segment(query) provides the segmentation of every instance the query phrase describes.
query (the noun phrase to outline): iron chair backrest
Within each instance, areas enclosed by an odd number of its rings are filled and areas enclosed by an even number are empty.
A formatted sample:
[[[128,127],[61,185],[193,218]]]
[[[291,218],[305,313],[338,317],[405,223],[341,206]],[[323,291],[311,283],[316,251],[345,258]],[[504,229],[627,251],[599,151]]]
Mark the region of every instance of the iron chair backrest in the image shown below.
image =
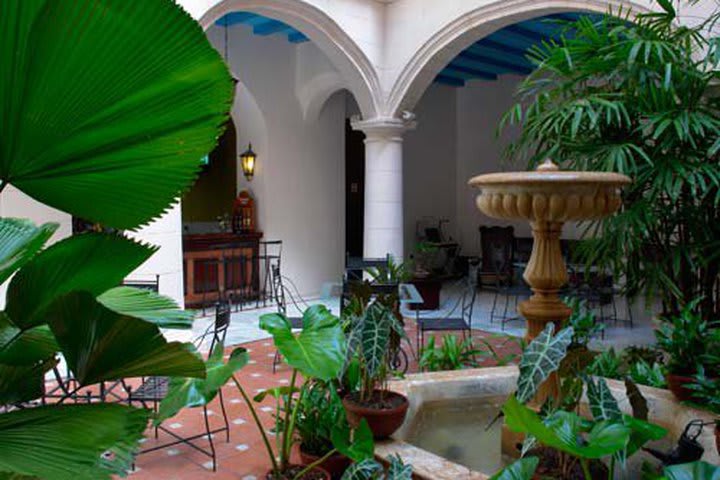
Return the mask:
[[[510,226],[506,227],[497,227],[499,226],[487,227],[484,226],[479,228],[481,239],[481,270],[485,273],[491,273],[499,275],[509,275],[512,271],[512,264],[514,256],[515,239],[514,236],[514,227]]]
[[[225,342],[231,318],[230,305],[228,301],[219,301],[216,307],[216,311],[214,323],[214,328],[212,334],[210,346],[211,353],[215,346],[219,343],[225,346]]]
[[[277,306],[278,312],[283,315],[287,315],[287,309],[284,285],[279,264],[271,265],[272,288]]]
[[[468,283],[463,294],[461,307],[462,309],[462,316],[463,320],[467,323],[468,327],[472,328],[472,318],[474,306],[476,301],[477,291],[477,287],[472,282],[468,282]]]

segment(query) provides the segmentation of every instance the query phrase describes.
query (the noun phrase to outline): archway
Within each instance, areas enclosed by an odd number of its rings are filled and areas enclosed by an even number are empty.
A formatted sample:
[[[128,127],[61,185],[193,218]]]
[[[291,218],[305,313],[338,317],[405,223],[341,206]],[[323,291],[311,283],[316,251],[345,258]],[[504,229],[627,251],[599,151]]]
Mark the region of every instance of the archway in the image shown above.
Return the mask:
[[[631,9],[632,13],[649,11],[645,3],[637,0],[521,0],[517,1],[497,2],[476,8],[463,14],[433,33],[405,66],[393,86],[386,105],[389,116],[400,116],[404,110],[412,110],[425,91],[447,64],[461,52],[478,40],[500,29],[525,20],[552,14],[572,12],[599,13]]]
[[[205,31],[216,21],[228,13],[239,11],[252,12],[278,20],[292,26],[305,35],[324,53],[341,74],[346,83],[345,87],[355,96],[362,113],[367,118],[372,118],[379,109],[379,103],[382,98],[382,89],[375,69],[367,57],[354,41],[335,21],[318,8],[301,1],[291,2],[280,0],[216,0],[215,4],[204,13],[198,21]]]

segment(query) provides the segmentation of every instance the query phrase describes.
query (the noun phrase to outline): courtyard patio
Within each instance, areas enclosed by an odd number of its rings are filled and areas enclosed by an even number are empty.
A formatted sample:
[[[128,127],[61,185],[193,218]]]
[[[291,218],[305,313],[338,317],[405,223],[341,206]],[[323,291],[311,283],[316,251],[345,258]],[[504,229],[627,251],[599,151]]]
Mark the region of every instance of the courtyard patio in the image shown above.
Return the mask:
[[[720,480],[720,3],[708,0],[4,0],[0,2],[0,465],[0,480],[622,480]]]

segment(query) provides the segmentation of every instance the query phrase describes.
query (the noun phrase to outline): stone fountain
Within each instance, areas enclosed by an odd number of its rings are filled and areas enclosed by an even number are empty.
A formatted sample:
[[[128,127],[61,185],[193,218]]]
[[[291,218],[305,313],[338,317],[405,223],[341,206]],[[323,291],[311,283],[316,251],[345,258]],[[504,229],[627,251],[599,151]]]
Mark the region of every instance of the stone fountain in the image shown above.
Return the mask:
[[[488,216],[501,219],[523,219],[530,222],[534,239],[532,253],[523,275],[534,293],[530,299],[520,304],[519,311],[527,320],[526,340],[533,340],[551,321],[558,327],[571,315],[571,309],[559,298],[558,291],[568,280],[567,269],[561,252],[560,237],[562,227],[566,222],[596,219],[607,216],[617,211],[621,204],[621,187],[630,183],[630,177],[615,173],[562,171],[548,159],[534,171],[486,174],[472,178],[468,184],[481,190],[476,201],[478,208]],[[556,390],[551,384],[550,391]]]

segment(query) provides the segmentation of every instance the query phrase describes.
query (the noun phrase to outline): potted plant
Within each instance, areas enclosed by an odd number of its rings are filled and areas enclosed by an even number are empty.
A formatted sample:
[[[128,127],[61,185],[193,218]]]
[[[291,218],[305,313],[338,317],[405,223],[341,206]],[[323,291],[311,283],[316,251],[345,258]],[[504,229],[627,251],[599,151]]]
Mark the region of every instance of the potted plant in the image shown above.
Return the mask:
[[[549,324],[545,330],[528,345],[521,359],[516,393],[507,400],[502,409],[507,427],[514,432],[526,434],[521,453],[527,458],[514,468],[525,475],[511,478],[551,478],[561,480],[581,479],[585,480],[612,479],[615,462],[629,457],[638,451],[647,441],[661,439],[667,432],[662,428],[647,422],[647,405],[633,383],[626,381],[628,392],[632,392],[633,416],[623,414],[603,377],[594,379],[585,374],[562,378],[559,398],[548,398],[539,413],[525,405],[534,398],[539,388],[559,367],[573,338],[573,328],[566,328],[554,335],[554,324]],[[578,405],[584,390],[586,392],[592,418],[581,417],[578,413]],[[603,459],[609,459],[609,465],[604,464]]]
[[[339,478],[351,463],[351,459],[337,451],[333,443],[333,431],[338,436],[337,429],[348,430],[349,428],[342,402],[336,391],[335,382],[312,381],[306,389],[305,393],[299,401],[298,413],[295,426],[299,440],[299,453],[303,464],[308,465],[316,463],[320,459],[325,459],[318,465],[329,473],[333,479]]]
[[[390,340],[392,332],[401,337],[405,337],[404,330],[390,308],[373,299],[360,315],[351,315],[348,319],[348,345],[344,372],[345,386],[349,389],[342,401],[346,411],[348,421],[352,427],[357,427],[362,419],[366,420],[375,438],[386,438],[396,431],[404,421],[408,406],[408,400],[404,395],[387,390],[386,383],[391,371],[390,365],[391,357]]]
[[[679,401],[687,401],[692,399],[692,390],[687,386],[693,383],[694,377],[704,362],[708,360],[709,349],[712,345],[711,339],[718,336],[718,331],[714,328],[695,311],[696,302],[691,302],[677,315],[670,318],[663,322],[655,332],[658,346],[668,356],[667,367],[668,371],[667,378],[669,388]]]
[[[428,242],[420,242],[415,245],[414,262],[414,266],[413,277],[420,279],[429,277],[433,272],[435,268],[435,264],[439,250],[438,247]]]
[[[720,455],[720,379],[716,378],[707,378],[704,367],[700,367],[699,371],[696,375],[693,382],[688,387],[692,392],[692,400],[702,408],[711,412],[718,417],[715,422],[715,437],[716,449]]]
[[[323,305],[315,305],[305,311],[302,318],[303,327],[300,333],[295,335],[289,320],[283,314],[268,314],[260,316],[260,327],[271,334],[275,345],[285,362],[293,368],[289,385],[266,390],[257,395],[253,400],[259,403],[269,396],[276,400],[276,425],[274,430],[277,437],[277,452],[273,451],[267,434],[250,399],[238,380],[233,376],[234,382],[247,404],[260,433],[270,461],[271,467],[266,477],[269,480],[330,480],[330,475],[319,466],[331,453],[306,466],[291,463],[291,448],[296,441],[297,421],[300,408],[312,382],[316,380],[327,382],[337,377],[343,365],[345,357],[345,336],[339,320]],[[304,380],[302,384],[298,385],[300,374]]]

